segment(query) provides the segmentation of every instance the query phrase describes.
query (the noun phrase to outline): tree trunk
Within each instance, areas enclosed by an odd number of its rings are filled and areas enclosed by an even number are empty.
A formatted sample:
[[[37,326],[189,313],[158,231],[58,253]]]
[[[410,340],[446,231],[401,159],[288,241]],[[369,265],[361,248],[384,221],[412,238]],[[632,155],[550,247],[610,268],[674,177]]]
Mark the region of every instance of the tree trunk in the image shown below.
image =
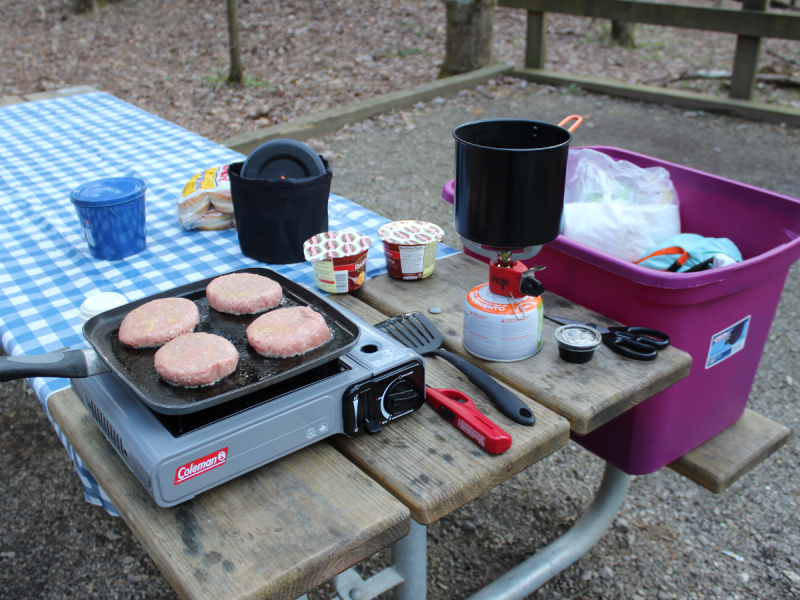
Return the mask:
[[[468,72],[491,65],[493,61],[492,48],[494,0],[445,0],[446,16],[446,41],[445,56],[439,78]]]
[[[634,23],[622,21],[612,20],[611,33],[611,38],[620,45],[631,48],[635,48],[634,29]]]
[[[241,84],[243,77],[243,71],[239,38],[237,0],[226,0],[229,38],[230,62],[230,69],[228,78],[228,82],[232,84]]]
[[[98,0],[72,0],[72,9],[74,13],[80,14],[90,12],[97,13],[99,9],[99,5]]]
[[[613,41],[622,46],[630,48],[635,48],[634,28],[635,24],[630,22],[622,21],[612,20],[611,25],[611,37]]]

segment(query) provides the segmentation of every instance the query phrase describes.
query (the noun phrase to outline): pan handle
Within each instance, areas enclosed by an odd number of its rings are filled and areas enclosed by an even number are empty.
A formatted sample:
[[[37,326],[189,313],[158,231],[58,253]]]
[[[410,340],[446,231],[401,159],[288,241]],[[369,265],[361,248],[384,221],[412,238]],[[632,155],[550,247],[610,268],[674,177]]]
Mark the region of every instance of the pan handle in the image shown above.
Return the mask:
[[[486,394],[502,414],[519,424],[530,426],[535,424],[535,416],[530,408],[515,394],[500,384],[488,373],[479,367],[457,355],[443,349],[434,349],[424,354],[438,356],[448,361],[465,374],[472,383]]]
[[[578,115],[570,115],[561,121],[557,126],[563,127],[567,123],[572,120],[577,121],[567,129],[571,133],[575,131],[580,125],[583,121],[582,117]]]
[[[81,378],[110,371],[94,350],[85,349],[36,355],[4,357],[0,357],[0,383],[30,377],[56,377]]]

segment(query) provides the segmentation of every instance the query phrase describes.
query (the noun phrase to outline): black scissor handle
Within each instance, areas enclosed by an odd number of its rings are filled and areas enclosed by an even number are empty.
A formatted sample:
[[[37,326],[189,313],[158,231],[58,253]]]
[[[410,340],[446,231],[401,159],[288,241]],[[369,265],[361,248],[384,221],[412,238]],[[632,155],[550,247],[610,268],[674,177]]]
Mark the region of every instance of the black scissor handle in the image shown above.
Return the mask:
[[[652,361],[657,357],[658,351],[653,345],[637,341],[623,332],[611,332],[602,334],[603,341],[614,352],[628,358],[640,361]]]
[[[631,334],[624,337],[645,344],[647,344],[656,349],[660,350],[668,347],[670,343],[670,338],[664,332],[644,327],[610,327],[608,331],[617,334]]]
[[[658,351],[653,346],[638,342],[627,337],[622,336],[617,333],[607,333],[602,335],[603,341],[611,350],[620,355],[634,360],[643,361],[652,361],[657,357]]]

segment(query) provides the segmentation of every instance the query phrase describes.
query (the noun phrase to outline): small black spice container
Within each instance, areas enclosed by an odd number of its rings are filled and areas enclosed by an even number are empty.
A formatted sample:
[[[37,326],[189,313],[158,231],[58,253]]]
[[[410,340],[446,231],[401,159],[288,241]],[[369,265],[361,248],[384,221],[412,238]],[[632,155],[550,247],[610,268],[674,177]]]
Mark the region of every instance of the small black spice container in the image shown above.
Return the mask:
[[[560,357],[567,362],[578,364],[587,363],[592,359],[594,352],[601,343],[602,338],[599,332],[594,328],[584,325],[573,325],[560,326],[555,332],[554,336],[558,344]]]
[[[322,157],[326,170],[324,174],[308,178],[262,179],[248,179],[241,176],[242,162],[229,164],[231,192],[239,241],[243,254],[253,259],[272,264],[287,264],[305,262],[303,243],[314,235],[328,230],[328,203],[333,173],[329,163]]]

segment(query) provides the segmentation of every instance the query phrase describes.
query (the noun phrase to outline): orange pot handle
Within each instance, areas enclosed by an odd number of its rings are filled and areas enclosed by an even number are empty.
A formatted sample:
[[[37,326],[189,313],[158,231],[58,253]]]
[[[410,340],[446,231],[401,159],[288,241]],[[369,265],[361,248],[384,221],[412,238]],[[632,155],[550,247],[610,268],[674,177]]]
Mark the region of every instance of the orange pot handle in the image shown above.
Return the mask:
[[[572,126],[567,129],[570,133],[574,132],[583,121],[582,117],[578,115],[570,115],[557,124],[562,127],[567,123],[572,120],[576,121]]]

